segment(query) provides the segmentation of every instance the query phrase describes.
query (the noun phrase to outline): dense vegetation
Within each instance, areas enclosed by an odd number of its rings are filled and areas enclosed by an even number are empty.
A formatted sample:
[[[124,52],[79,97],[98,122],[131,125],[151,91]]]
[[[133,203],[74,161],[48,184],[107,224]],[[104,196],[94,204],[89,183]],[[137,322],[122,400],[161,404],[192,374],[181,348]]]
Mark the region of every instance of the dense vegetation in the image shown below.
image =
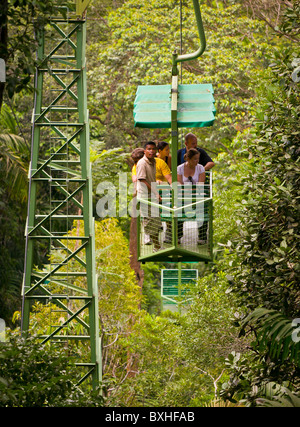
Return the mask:
[[[300,60],[299,37],[300,1],[259,0],[229,1],[206,1],[201,2],[207,38],[207,50],[201,59],[182,65],[183,83],[213,83],[218,117],[213,128],[196,130],[201,146],[214,158],[214,205],[215,263],[198,267],[200,280],[192,291],[193,301],[184,313],[160,312],[159,283],[161,264],[143,266],[144,276],[139,282],[129,263],[130,218],[96,220],[96,253],[97,271],[101,278],[99,292],[100,324],[103,343],[103,362],[106,406],[205,406],[219,398],[236,405],[270,405],[299,406],[300,382],[300,344],[293,320],[300,318],[299,263],[299,172]],[[114,183],[120,167],[130,175],[126,160],[134,148],[149,138],[170,141],[170,133],[165,130],[140,130],[133,127],[132,109],[136,86],[140,84],[165,84],[170,82],[171,60],[174,48],[192,51],[198,47],[191,1],[182,1],[183,20],[182,47],[180,41],[179,1],[153,0],[144,3],[137,0],[93,0],[88,13],[88,99],[91,127],[91,158],[93,162],[94,203],[97,204],[97,184],[104,179]],[[27,187],[26,179],[30,154],[30,119],[32,104],[32,75],[35,45],[31,17],[46,17],[52,13],[53,2],[49,2],[47,10],[42,2],[7,0],[1,10],[1,23],[7,25],[7,32],[1,31],[0,57],[7,59],[9,79],[3,86],[0,129],[0,170],[1,182],[0,221],[0,316],[17,334],[24,252],[23,232],[26,219]],[[66,362],[61,355],[53,355],[54,364],[50,373],[42,370],[31,377],[26,368],[34,369],[46,355],[34,346],[25,351],[16,342],[14,347],[2,346],[0,356],[5,369],[0,370],[0,406],[54,406],[63,404],[57,398],[62,395],[65,405],[102,405],[102,400],[96,396],[80,400],[70,385],[70,378],[64,372]],[[56,391],[51,402],[46,387],[37,394],[41,400],[26,399],[26,393],[36,388],[40,378]],[[35,307],[37,331],[47,316],[47,308],[40,304]],[[40,265],[47,261],[42,250],[36,255]],[[26,363],[13,365],[8,361],[22,359]],[[20,376],[28,380],[15,382]]]

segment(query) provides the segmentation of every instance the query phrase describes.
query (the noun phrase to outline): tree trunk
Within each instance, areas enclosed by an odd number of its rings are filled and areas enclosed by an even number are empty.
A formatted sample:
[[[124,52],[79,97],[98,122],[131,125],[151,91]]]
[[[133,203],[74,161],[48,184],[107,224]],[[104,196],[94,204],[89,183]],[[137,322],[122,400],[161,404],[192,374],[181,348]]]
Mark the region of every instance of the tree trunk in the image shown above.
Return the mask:
[[[144,276],[144,272],[141,267],[139,261],[138,263],[137,244],[137,218],[131,217],[130,231],[130,235],[129,248],[131,257],[130,258],[130,265],[131,267],[135,272],[138,283],[142,291]]]

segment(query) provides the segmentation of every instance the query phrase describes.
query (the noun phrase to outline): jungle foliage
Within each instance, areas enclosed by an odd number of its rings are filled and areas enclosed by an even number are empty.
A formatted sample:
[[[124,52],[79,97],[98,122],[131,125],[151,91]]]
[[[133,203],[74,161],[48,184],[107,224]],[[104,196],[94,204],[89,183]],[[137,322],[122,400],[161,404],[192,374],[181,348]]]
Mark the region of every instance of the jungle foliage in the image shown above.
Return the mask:
[[[103,399],[98,390],[88,395],[83,394],[79,388],[74,386],[72,381],[73,377],[72,373],[75,368],[65,356],[64,352],[43,347],[37,342],[36,337],[31,337],[27,343],[18,337],[12,337],[8,343],[0,343],[1,354],[0,352],[0,407],[76,407],[103,406]]]

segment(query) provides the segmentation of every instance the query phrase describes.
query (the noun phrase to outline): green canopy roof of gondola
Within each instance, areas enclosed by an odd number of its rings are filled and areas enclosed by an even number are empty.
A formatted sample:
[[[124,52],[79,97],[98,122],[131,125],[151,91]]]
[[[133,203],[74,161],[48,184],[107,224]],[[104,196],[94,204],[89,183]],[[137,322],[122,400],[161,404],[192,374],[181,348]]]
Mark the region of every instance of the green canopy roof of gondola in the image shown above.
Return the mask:
[[[178,84],[177,122],[179,127],[183,128],[212,126],[214,122],[216,110],[214,104],[213,88],[211,84]],[[150,86],[138,86],[134,104],[134,110],[133,114],[136,127],[149,128],[171,128],[171,85],[152,85]]]

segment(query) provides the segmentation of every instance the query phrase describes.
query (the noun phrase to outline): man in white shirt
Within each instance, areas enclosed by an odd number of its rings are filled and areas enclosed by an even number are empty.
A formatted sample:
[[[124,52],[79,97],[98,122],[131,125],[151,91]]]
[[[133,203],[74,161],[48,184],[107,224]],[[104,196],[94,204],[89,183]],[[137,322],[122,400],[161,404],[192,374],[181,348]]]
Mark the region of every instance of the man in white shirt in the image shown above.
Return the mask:
[[[156,188],[156,163],[155,161],[157,148],[155,142],[149,141],[144,146],[144,157],[138,161],[136,168],[137,184],[137,195],[139,199],[144,199],[158,203],[161,199]],[[154,246],[153,251],[155,252],[160,249],[159,236],[159,232],[161,229],[161,219],[159,213],[159,209],[154,209],[149,205],[141,202],[141,208],[140,212],[143,217],[143,222],[145,233],[149,235],[153,242]]]

